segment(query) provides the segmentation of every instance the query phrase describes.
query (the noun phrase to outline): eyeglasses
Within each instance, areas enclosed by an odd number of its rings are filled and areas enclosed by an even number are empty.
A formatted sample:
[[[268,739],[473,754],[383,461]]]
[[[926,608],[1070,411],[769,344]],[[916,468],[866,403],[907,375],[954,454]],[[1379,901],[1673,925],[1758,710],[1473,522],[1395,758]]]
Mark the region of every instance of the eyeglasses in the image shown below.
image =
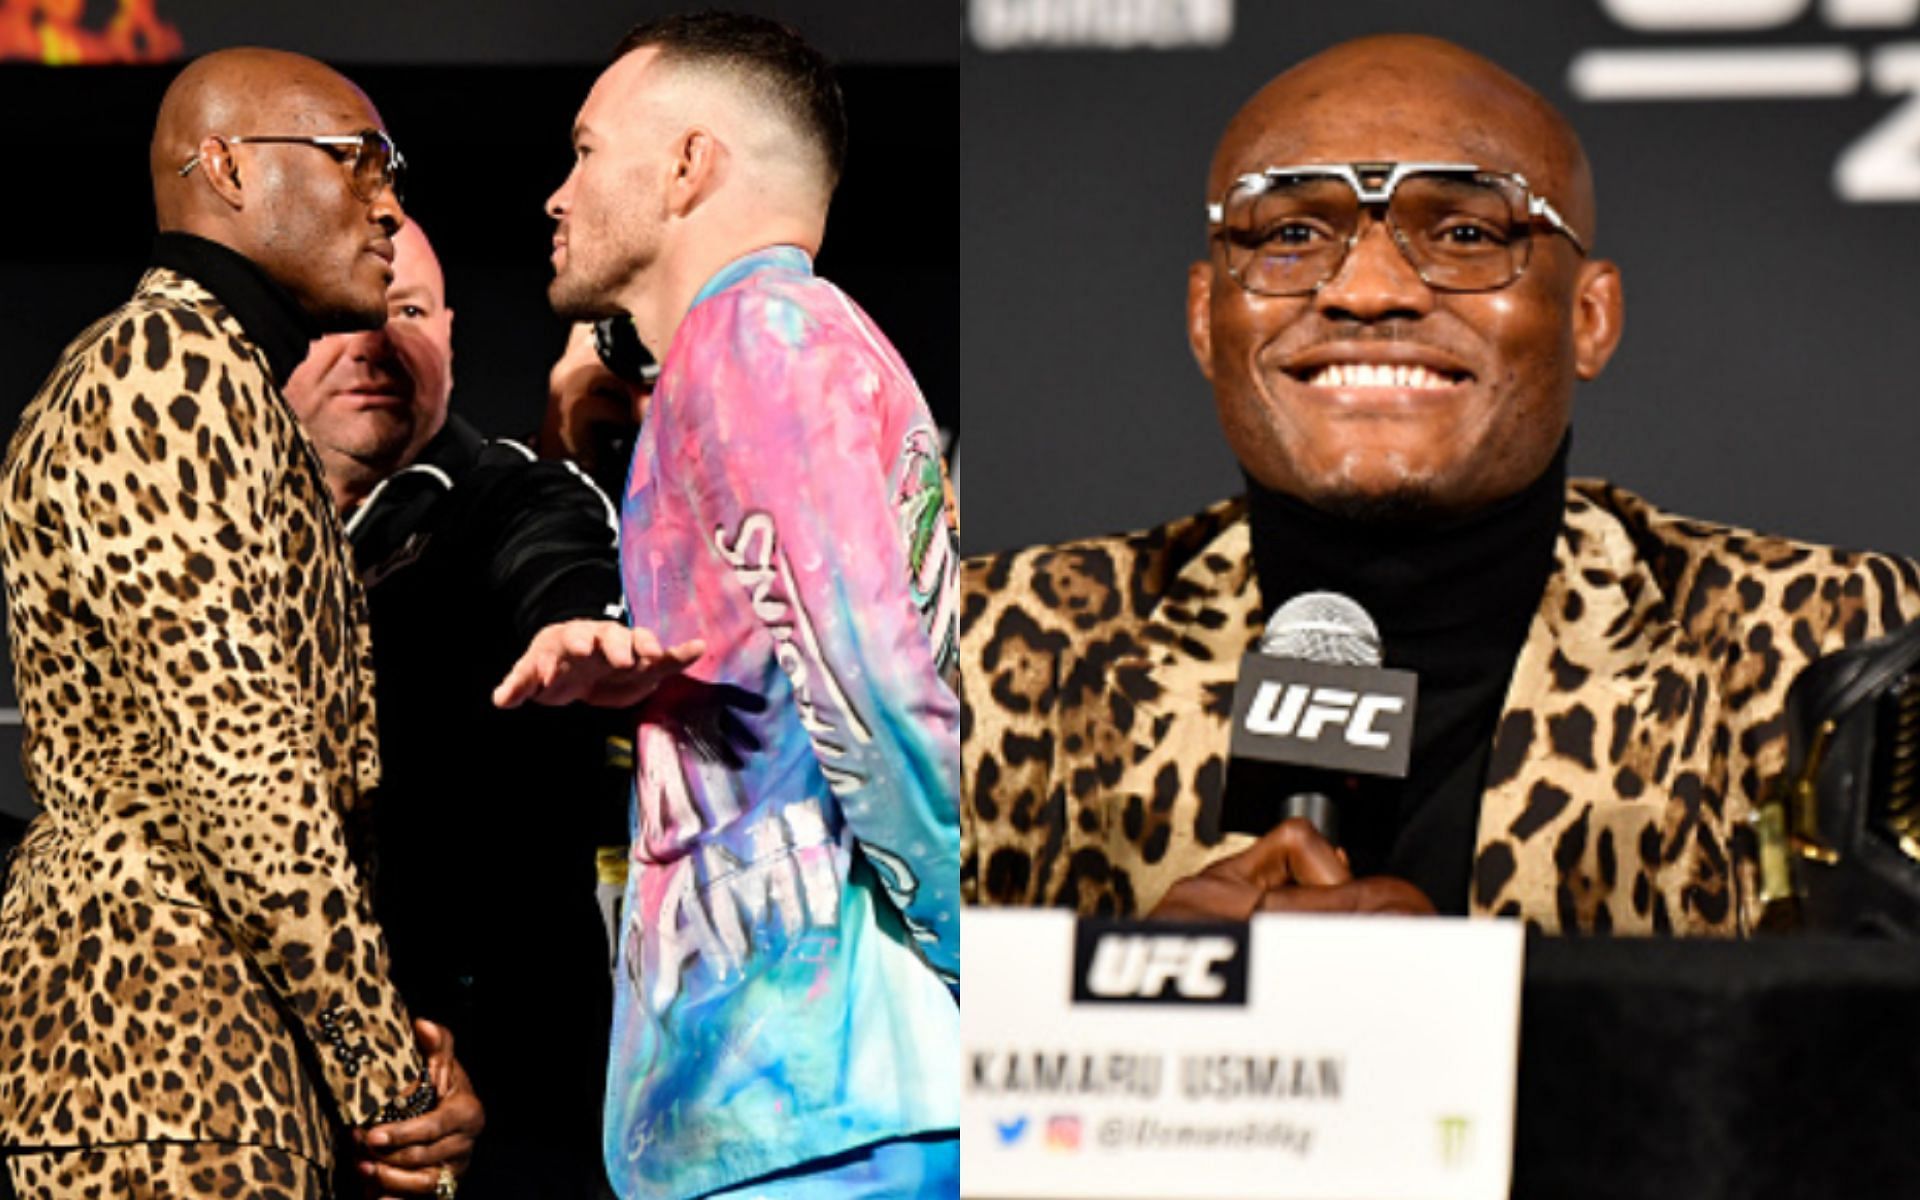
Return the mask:
[[[387,134],[381,130],[370,128],[354,134],[324,135],[268,135],[228,136],[223,139],[231,144],[306,144],[326,149],[348,168],[351,190],[363,202],[371,203],[383,188],[392,188],[397,202],[401,199],[402,183],[406,165],[404,157]],[[187,176],[201,161],[197,153],[178,170],[181,177]]]
[[[1527,267],[1535,226],[1564,236],[1583,257],[1588,250],[1547,198],[1533,193],[1524,177],[1467,164],[1423,163],[1357,163],[1276,167],[1238,177],[1220,202],[1208,205],[1209,225],[1224,244],[1229,274],[1246,290],[1271,297],[1312,294],[1338,273],[1362,231],[1361,212],[1368,208],[1383,211],[1385,224],[1401,253],[1429,288],[1452,292],[1496,291],[1517,280]]]

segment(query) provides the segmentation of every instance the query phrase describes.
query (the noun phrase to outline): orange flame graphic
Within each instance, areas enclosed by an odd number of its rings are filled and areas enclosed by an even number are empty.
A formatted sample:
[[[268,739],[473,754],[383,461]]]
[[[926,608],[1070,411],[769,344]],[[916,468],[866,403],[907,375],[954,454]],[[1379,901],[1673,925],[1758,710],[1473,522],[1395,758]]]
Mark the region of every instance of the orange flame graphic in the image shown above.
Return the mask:
[[[90,29],[83,24],[87,0],[0,0],[0,60],[33,61],[56,65],[155,62],[178,58],[184,44],[177,27],[159,17],[155,0],[118,0],[116,10],[103,29]]]

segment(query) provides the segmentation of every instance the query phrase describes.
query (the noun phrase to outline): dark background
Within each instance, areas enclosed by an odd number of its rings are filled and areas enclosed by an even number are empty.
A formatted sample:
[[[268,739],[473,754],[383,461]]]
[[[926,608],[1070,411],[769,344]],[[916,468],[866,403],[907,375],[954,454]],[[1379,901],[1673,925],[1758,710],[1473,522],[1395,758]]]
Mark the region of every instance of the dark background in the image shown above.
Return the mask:
[[[1578,101],[1569,91],[1568,66],[1586,48],[1845,47],[1867,63],[1885,46],[1920,42],[1920,21],[1908,16],[1891,29],[1840,25],[1840,0],[1808,0],[1790,22],[1775,28],[1647,31],[1615,19],[1625,0],[1486,0],[1448,4],[1379,0],[1316,4],[1253,0],[1106,0],[1052,5],[1054,35],[1098,11],[1148,17],[1230,10],[1233,36],[1218,48],[981,50],[983,29],[1048,11],[1046,0],[969,0],[970,36],[962,57],[961,325],[968,431],[965,546],[968,553],[1147,526],[1196,509],[1243,487],[1184,339],[1185,267],[1204,253],[1205,169],[1220,130],[1244,100],[1284,67],[1351,35],[1397,30],[1443,35],[1495,59],[1560,104],[1583,135],[1595,166],[1601,212],[1597,252],[1621,264],[1627,300],[1626,338],[1604,378],[1580,391],[1574,423],[1574,473],[1603,475],[1687,514],[1820,541],[1920,553],[1919,487],[1909,466],[1920,443],[1914,348],[1920,329],[1920,203],[1847,204],[1831,179],[1840,154],[1870,131],[1904,121],[1902,161],[1920,171],[1920,102],[1870,82],[1836,98],[1639,102]],[[1758,7],[1749,0],[1670,0],[1654,9],[1707,11],[1729,22]]]
[[[713,8],[763,13],[789,23],[838,63],[953,63],[958,50],[959,11],[945,0],[723,0],[666,4],[659,0],[385,0],[83,0],[82,27],[102,30],[119,7],[150,9],[181,36],[186,58],[224,46],[255,44],[298,50],[332,63],[393,64],[566,64],[599,62],[627,27],[665,13]],[[31,7],[22,0],[0,0],[0,10]]]
[[[409,161],[407,209],[435,241],[455,313],[454,409],[492,434],[529,434],[539,426],[548,371],[566,332],[545,306],[551,228],[543,204],[570,168],[569,129],[606,56],[631,23],[673,9],[659,4],[466,2],[406,6],[351,2],[306,6],[224,3],[166,4],[159,11],[180,27],[189,55],[231,44],[264,43],[326,57],[368,91]],[[791,3],[746,1],[732,7],[770,12],[794,23],[837,62],[850,122],[850,153],[817,267],[868,310],[911,365],[942,427],[957,431],[957,19],[911,20],[889,1]],[[131,294],[147,255],[154,223],[145,161],[153,116],[178,63],[61,68],[0,63],[0,171],[0,428],[10,429],[69,339]],[[10,672],[0,675],[0,815],[31,812],[18,771],[19,732]]]

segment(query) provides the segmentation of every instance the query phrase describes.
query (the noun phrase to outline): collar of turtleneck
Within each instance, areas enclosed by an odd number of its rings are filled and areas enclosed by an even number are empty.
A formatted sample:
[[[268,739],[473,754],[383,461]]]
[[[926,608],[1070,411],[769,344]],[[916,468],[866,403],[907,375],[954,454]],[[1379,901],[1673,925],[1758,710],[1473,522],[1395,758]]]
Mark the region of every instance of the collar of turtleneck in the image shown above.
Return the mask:
[[[1490,619],[1504,627],[1517,618],[1523,627],[1537,605],[1553,560],[1553,545],[1563,520],[1569,443],[1565,439],[1545,472],[1521,492],[1471,515],[1428,522],[1378,522],[1333,515],[1248,480],[1251,544],[1264,612],[1305,591],[1328,590],[1345,594],[1360,604],[1377,622],[1391,664],[1397,637],[1423,639],[1437,633],[1479,628]]]

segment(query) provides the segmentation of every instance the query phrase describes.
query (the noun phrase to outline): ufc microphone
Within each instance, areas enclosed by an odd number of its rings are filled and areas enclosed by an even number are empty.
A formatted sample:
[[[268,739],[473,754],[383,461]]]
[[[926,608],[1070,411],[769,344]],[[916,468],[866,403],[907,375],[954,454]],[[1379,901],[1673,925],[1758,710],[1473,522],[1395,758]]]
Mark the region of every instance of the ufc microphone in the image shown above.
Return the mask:
[[[1332,592],[1309,592],[1292,598],[1272,614],[1256,652],[1246,655],[1235,691],[1228,786],[1223,806],[1224,829],[1262,835],[1289,817],[1304,816],[1330,841],[1338,842],[1337,799],[1356,790],[1364,778],[1405,778],[1411,749],[1417,681],[1413,673],[1383,668],[1378,628],[1362,607],[1348,597]]]

